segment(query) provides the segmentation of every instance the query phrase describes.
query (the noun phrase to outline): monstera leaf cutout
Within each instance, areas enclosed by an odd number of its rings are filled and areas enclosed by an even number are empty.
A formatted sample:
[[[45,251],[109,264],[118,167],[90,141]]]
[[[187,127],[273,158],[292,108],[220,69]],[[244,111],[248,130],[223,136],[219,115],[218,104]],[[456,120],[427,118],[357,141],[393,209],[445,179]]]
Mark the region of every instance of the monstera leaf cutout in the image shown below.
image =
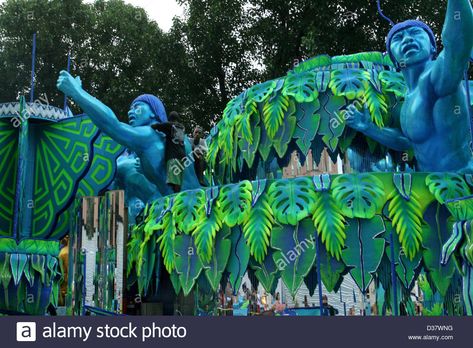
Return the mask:
[[[385,70],[379,73],[379,79],[381,80],[384,93],[385,92],[390,92],[394,93],[398,97],[402,98],[406,95],[407,91],[407,86],[405,82],[404,78],[402,74],[394,71]]]
[[[231,184],[222,187],[218,200],[219,207],[221,208],[217,211],[221,214],[220,219],[230,227],[232,227],[238,224],[242,224],[247,217],[251,206],[252,190],[252,184],[246,180],[236,184]]]
[[[250,249],[250,252],[257,262],[262,262],[265,258],[270,241],[270,236],[274,220],[272,213],[272,210],[268,202],[266,195],[262,195],[255,203],[251,209],[248,216],[243,225],[243,232],[248,245]]]
[[[345,227],[345,220],[338,205],[332,196],[328,192],[325,191],[321,192],[316,192],[315,207],[313,215],[313,221],[317,231],[328,252],[338,260],[340,260],[342,248],[344,247],[346,238]]]
[[[311,219],[307,219],[302,221],[295,226],[288,225],[274,226],[271,236],[271,247],[277,250],[273,254],[273,259],[277,267],[281,274],[281,278],[291,294],[294,298],[304,279],[310,271],[314,263],[316,257],[315,238],[315,231]]]
[[[181,192],[176,196],[172,209],[173,219],[176,221],[178,229],[187,234],[190,234],[204,218],[205,212],[205,192],[200,189],[192,190]]]
[[[296,129],[293,136],[296,140],[296,143],[303,154],[307,154],[312,142],[316,136],[320,123],[320,114],[315,113],[320,109],[320,103],[318,99],[314,101],[315,102],[298,104],[297,106],[296,117],[297,120]]]
[[[242,114],[243,110],[243,94],[240,94],[240,95],[229,102],[224,110],[223,115],[223,120],[226,127],[223,127],[223,123],[221,128],[232,127],[234,126],[239,116]]]
[[[196,252],[196,246],[193,237],[184,234],[176,237],[175,242],[175,262],[176,270],[179,276],[180,283],[185,297],[189,294],[193,287],[203,268],[203,265]]]
[[[248,99],[255,102],[260,103],[261,103],[268,99],[268,98],[273,92],[277,85],[278,81],[276,80],[272,80],[254,86],[249,89],[248,92]]]
[[[337,96],[343,96],[351,100],[363,97],[367,84],[368,86],[369,73],[363,70],[359,69],[344,69],[340,70],[332,70],[331,80],[329,84],[329,88],[331,89],[333,94]]]
[[[280,127],[283,123],[285,117],[290,107],[290,99],[286,96],[281,93],[275,93],[275,95],[269,99],[264,103],[263,110],[263,121],[268,135],[270,139],[274,138]]]
[[[445,296],[452,280],[455,270],[455,265],[453,260],[449,260],[446,264],[442,264],[442,247],[448,239],[452,230],[452,224],[447,223],[449,215],[446,208],[434,201],[427,209],[424,215],[424,218],[427,224],[423,224],[423,234],[424,238],[423,245],[424,245],[423,256],[425,267],[429,273],[432,280],[441,295]]]
[[[346,101],[344,97],[338,97],[334,96],[329,92],[325,93],[319,98],[321,105],[319,112],[321,116],[321,122],[319,127],[318,134],[322,136],[323,141],[330,151],[336,152],[339,140],[343,133],[345,128],[345,123],[344,111],[341,109],[346,106]]]
[[[457,174],[449,173],[431,173],[426,178],[426,183],[430,191],[440,203],[445,204],[457,221],[462,220],[473,219],[473,199],[460,199],[471,195],[471,192],[463,177]]]
[[[245,242],[242,230],[240,226],[236,226],[231,229],[231,233],[229,238],[231,241],[231,251],[230,256],[228,260],[226,270],[229,274],[229,282],[233,290],[233,294],[235,295],[238,293],[242,280],[247,268],[250,257],[250,252],[249,248]]]
[[[348,219],[346,247],[342,252],[342,258],[344,262],[350,268],[350,273],[358,286],[363,293],[367,292],[369,285],[373,278],[373,276],[381,262],[385,246],[385,241],[379,237],[386,230],[384,222],[381,216],[378,215],[368,220],[366,219]]]
[[[309,178],[297,178],[295,179],[285,179],[276,181],[272,183],[268,191],[269,201],[276,219],[279,223],[295,225],[300,221],[307,217],[311,213],[315,207],[315,201],[316,197],[312,182]]]
[[[219,286],[222,276],[227,264],[228,259],[230,255],[231,249],[231,241],[227,238],[230,233],[230,229],[227,227],[225,227],[217,233],[213,248],[212,257],[209,263],[204,265],[205,270],[205,274],[210,285],[214,292],[218,291]]]
[[[295,99],[297,103],[305,103],[314,101],[318,96],[318,92],[316,84],[316,76],[315,72],[308,71],[296,74],[289,74],[286,78],[284,86],[282,92],[283,95],[287,96],[291,96]]]
[[[384,204],[386,200],[384,192],[384,184],[375,176],[370,174],[365,173],[361,174],[340,175],[333,180],[332,189],[332,195],[340,206],[344,215],[351,218],[358,218],[371,219]]]

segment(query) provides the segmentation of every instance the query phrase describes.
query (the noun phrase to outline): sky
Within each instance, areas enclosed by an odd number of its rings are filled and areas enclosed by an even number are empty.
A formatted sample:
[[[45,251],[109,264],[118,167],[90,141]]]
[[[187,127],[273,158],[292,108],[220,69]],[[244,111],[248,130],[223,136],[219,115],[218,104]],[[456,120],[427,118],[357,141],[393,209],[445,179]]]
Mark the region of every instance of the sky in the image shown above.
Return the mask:
[[[151,19],[157,22],[160,28],[165,31],[168,31],[172,25],[172,20],[174,16],[183,16],[183,8],[177,4],[176,0],[124,0],[125,2],[145,9]],[[85,0],[85,2],[93,2],[93,0]],[[0,0],[0,4],[6,1],[7,0]]]

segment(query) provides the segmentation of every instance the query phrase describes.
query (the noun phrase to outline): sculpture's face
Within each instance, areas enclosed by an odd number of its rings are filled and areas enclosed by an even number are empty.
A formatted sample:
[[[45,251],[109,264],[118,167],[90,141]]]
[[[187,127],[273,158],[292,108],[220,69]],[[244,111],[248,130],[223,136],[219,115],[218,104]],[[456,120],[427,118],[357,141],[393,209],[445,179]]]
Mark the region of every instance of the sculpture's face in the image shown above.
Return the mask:
[[[139,101],[132,104],[128,113],[129,124],[134,127],[145,126],[150,125],[156,121],[155,116],[148,104],[144,102]]]
[[[390,46],[391,52],[393,56],[398,63],[401,69],[427,60],[430,60],[436,49],[432,45],[429,36],[426,31],[419,27],[409,27],[396,33],[392,38]]]

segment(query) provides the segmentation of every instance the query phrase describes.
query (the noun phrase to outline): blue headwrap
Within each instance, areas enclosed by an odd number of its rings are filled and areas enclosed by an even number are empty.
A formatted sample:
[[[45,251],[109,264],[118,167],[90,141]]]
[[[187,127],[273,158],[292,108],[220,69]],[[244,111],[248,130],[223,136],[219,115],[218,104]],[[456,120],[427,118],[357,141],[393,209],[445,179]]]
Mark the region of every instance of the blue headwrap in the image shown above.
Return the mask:
[[[387,52],[388,52],[393,63],[398,67],[398,64],[395,59],[391,52],[390,48],[392,39],[395,34],[400,31],[410,27],[418,27],[426,31],[429,36],[432,45],[437,52],[437,47],[435,37],[433,32],[429,26],[425,23],[421,21],[417,20],[408,20],[397,24],[393,26],[388,34],[386,41]]]
[[[132,103],[132,105],[137,102],[143,102],[149,105],[156,118],[160,123],[167,122],[167,117],[165,109],[163,104],[161,100],[157,97],[153,95],[149,94],[145,94],[138,96]]]

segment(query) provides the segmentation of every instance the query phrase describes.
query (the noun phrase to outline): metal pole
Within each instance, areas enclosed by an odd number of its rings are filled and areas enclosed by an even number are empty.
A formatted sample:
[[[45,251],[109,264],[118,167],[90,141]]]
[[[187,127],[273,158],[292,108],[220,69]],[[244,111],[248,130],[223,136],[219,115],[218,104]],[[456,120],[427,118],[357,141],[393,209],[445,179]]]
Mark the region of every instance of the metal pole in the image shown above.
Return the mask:
[[[33,34],[32,53],[32,60],[31,77],[31,81],[30,98],[30,102],[33,103],[34,101],[34,95],[35,75],[35,70],[36,50],[36,33]]]
[[[390,241],[391,261],[391,276],[393,292],[393,302],[394,302],[393,306],[394,312],[394,316],[398,316],[398,309],[397,288],[396,278],[395,267],[395,260],[394,249],[393,234],[391,230],[390,237]]]
[[[71,64],[70,52],[68,52],[67,63],[67,71],[69,74],[70,70],[70,62]],[[67,95],[64,95],[64,111],[67,112]]]
[[[321,272],[320,269],[320,259],[319,244],[319,240],[317,234],[316,236],[316,266],[317,276],[318,286],[319,300],[320,312],[320,316],[324,316],[325,315],[323,306],[323,302],[322,295],[323,297],[322,290]]]

